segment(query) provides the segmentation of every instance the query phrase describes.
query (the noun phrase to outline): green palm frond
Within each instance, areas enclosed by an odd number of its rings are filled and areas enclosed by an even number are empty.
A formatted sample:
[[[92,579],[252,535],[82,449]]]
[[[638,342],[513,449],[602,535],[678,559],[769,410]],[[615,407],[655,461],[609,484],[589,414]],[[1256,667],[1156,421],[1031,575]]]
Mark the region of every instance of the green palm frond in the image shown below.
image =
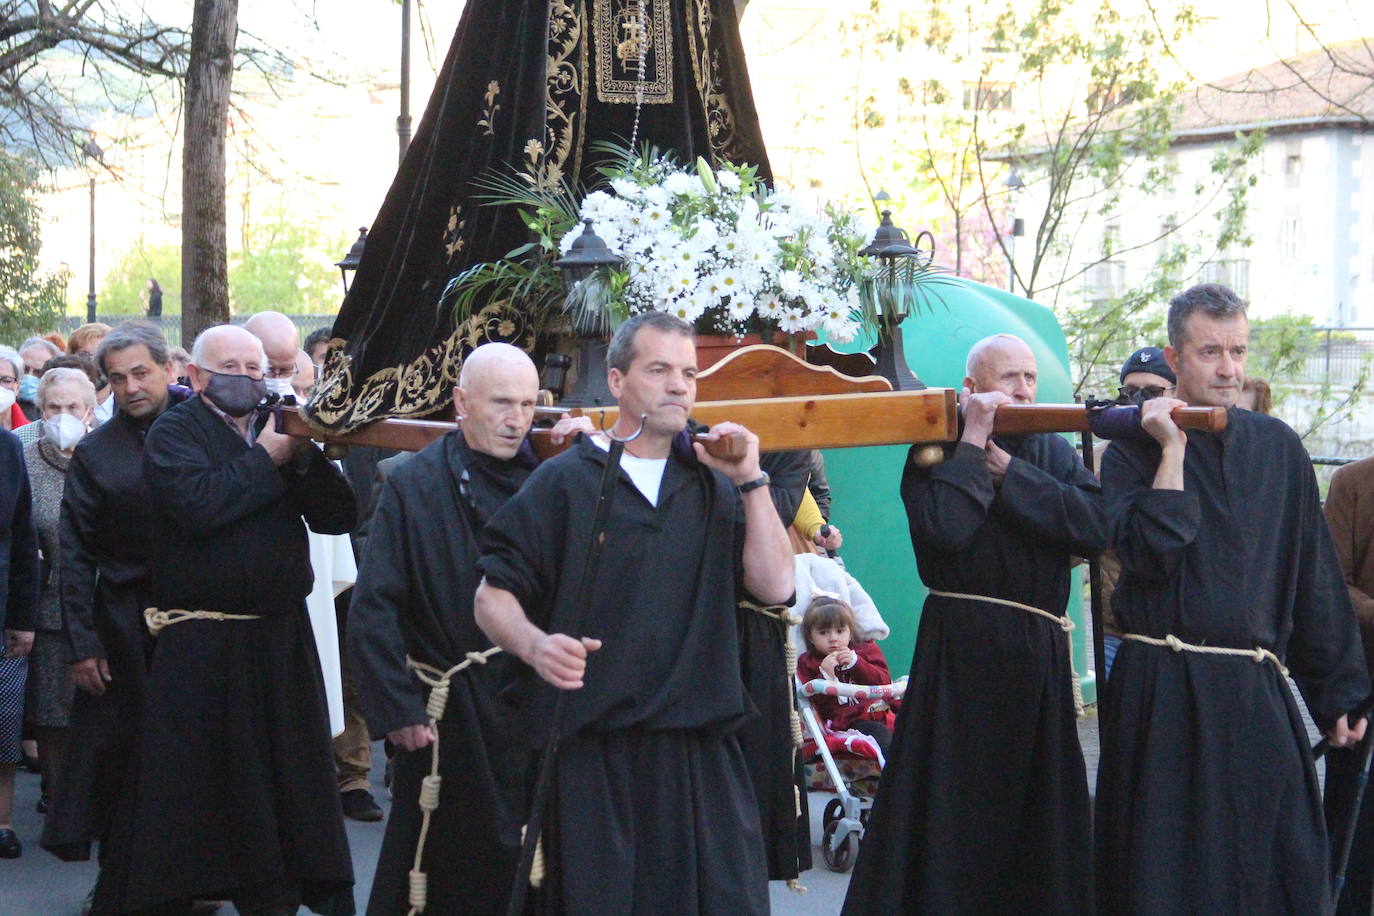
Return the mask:
[[[943,292],[959,286],[958,277],[951,269],[928,263],[918,266],[898,266],[894,268],[877,267],[858,283],[861,320],[869,327],[880,328],[889,322],[887,316],[895,313],[914,315],[933,310],[936,303],[948,309]]]

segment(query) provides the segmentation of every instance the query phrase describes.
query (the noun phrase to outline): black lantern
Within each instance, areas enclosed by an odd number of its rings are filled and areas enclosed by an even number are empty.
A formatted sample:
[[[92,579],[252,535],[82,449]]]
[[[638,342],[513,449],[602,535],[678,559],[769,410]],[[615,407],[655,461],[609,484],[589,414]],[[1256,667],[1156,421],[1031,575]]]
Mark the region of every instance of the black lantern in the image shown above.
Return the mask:
[[[559,403],[564,406],[577,407],[608,405],[614,401],[607,384],[606,358],[610,326],[608,319],[610,272],[624,265],[623,259],[609,250],[605,243],[593,230],[591,219],[586,219],[582,234],[575,239],[566,255],[553,262],[559,271],[567,296],[565,310],[569,313],[579,349],[576,381],[572,389]]]
[[[916,246],[912,244],[906,232],[892,224],[891,211],[885,210],[872,242],[859,253],[877,260],[877,269],[864,281],[865,293],[877,320],[878,342],[870,352],[875,360],[875,372],[891,381],[895,390],[919,390],[927,387],[912,373],[905,360],[900,325],[909,314],[916,288],[933,258],[933,236],[928,232],[919,233]],[[929,238],[929,250],[920,249],[919,244]]]
[[[349,274],[357,271],[361,261],[366,244],[368,231],[366,227],[360,227],[358,236],[343,259],[335,264],[340,270],[345,296],[349,289]]]

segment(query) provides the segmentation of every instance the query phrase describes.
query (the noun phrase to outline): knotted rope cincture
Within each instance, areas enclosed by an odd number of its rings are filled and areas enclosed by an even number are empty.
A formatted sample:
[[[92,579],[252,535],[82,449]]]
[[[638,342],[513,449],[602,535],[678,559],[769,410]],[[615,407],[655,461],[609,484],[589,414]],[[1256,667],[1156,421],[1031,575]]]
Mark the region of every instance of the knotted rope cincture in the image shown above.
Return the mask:
[[[1159,647],[1170,648],[1174,653],[1187,652],[1202,654],[1247,657],[1258,664],[1271,663],[1285,678],[1290,673],[1279,657],[1269,649],[1258,646],[1252,649],[1244,649],[1208,646],[1185,643],[1171,633],[1162,638],[1151,637],[1139,634],[1122,633],[1122,639]]]
[[[165,611],[150,607],[143,611],[144,620],[151,635],[156,636],[167,627],[178,623],[199,619],[220,621],[249,620],[262,619],[262,615],[254,615],[236,614],[212,611],[171,609]]]
[[[749,601],[740,600],[738,606],[780,621],[785,625],[782,633],[787,683],[792,686],[797,668],[797,649],[790,636],[790,627],[801,623],[801,619],[789,607],[781,605],[759,605]],[[796,691],[789,686],[789,719],[792,743],[794,768],[796,755],[803,744],[803,738],[800,715],[796,703]],[[799,788],[793,783],[795,817],[800,817],[802,810]],[[788,889],[799,894],[805,894],[808,890],[796,879],[787,880]]]
[[[1086,719],[1086,711],[1081,684],[1081,678],[1073,664],[1072,632],[1076,629],[1076,624],[1066,615],[1055,615],[1036,607],[1011,600],[987,596],[948,592],[930,589],[929,594],[941,597],[989,603],[1018,609],[1053,621],[1064,631],[1068,650],[1068,658],[1071,676],[1071,685],[1076,719],[1081,720]]]
[[[445,670],[421,662],[407,655],[406,664],[430,690],[426,705],[426,713],[433,736],[431,747],[431,773],[422,779],[419,797],[419,808],[423,812],[413,867],[409,874],[409,916],[423,912],[427,903],[427,875],[421,868],[425,844],[433,813],[438,807],[441,783],[439,772],[439,734],[438,723],[445,714],[451,678],[474,664],[486,664],[489,658],[502,651],[500,647],[492,647],[481,652],[467,652],[463,661]]]

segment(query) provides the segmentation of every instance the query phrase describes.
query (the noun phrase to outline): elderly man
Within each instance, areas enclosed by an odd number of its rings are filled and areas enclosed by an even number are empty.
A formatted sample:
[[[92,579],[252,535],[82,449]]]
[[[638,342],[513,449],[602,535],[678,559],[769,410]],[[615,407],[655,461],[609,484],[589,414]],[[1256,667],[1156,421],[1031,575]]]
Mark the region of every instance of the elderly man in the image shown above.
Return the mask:
[[[89,859],[91,841],[104,839],[122,791],[141,716],[151,644],[141,613],[150,603],[151,565],[158,524],[143,478],[142,455],[147,429],[167,408],[185,399],[185,394],[169,388],[172,378],[167,345],[160,331],[139,321],[120,325],[102,340],[95,356],[118,404],[113,418],[84,436],[73,451],[63,492],[59,524],[62,617],[76,684],[69,734],[42,839],[42,846],[65,860]]]
[[[229,898],[243,914],[294,914],[301,903],[321,913],[352,912],[352,872],[334,780],[319,666],[304,604],[312,582],[305,525],[327,533],[345,533],[354,522],[354,501],[347,483],[309,439],[288,437],[255,420],[255,407],[266,394],[261,342],[241,328],[222,326],[206,330],[196,340],[189,369],[196,396],[161,416],[148,433],[142,466],[156,516],[149,628],[157,634],[138,746],[138,772],[117,816],[110,853],[96,890],[96,913],[175,907],[193,898]]]
[[[385,816],[370,792],[371,749],[368,739],[368,730],[348,666],[339,650],[339,641],[335,633],[346,633],[347,613],[350,597],[347,593],[337,596],[340,611],[333,623],[319,619],[320,606],[315,606],[317,643],[335,711],[342,704],[343,727],[333,742],[341,803],[346,816],[365,822],[379,821]],[[243,327],[261,341],[267,361],[264,377],[269,391],[304,402],[296,387],[302,372],[298,330],[290,318],[276,311],[255,312]],[[321,532],[312,532],[312,552],[319,558],[339,556],[338,544],[326,544]],[[319,577],[333,574],[322,563],[315,571]],[[314,385],[312,365],[308,387]]]
[[[692,326],[662,312],[634,316],[619,329],[608,350],[608,384],[621,409],[613,434],[623,438],[643,429],[627,447],[600,542],[603,551],[595,580],[582,581],[609,441],[585,436],[570,450],[543,465],[486,526],[475,614],[482,631],[524,663],[521,723],[536,746],[547,740],[555,704],[564,708],[542,838],[548,869],[541,891],[547,911],[571,913],[764,913],[768,910],[767,877],[756,801],[735,731],[752,711],[741,675],[736,600],[791,604],[794,568],[789,544],[758,463],[758,438],[737,424],[718,424],[710,437],[738,436],[745,447],[735,460],[718,459],[683,434],[696,390],[696,356]]]
[[[243,327],[261,341],[267,361],[263,374],[268,390],[274,392],[283,397],[295,395],[291,382],[297,372],[296,357],[300,347],[298,330],[294,322],[284,314],[274,311],[256,312],[248,318]]]
[[[453,401],[461,426],[387,474],[372,523],[373,533],[350,614],[349,650],[373,736],[386,736],[397,748],[392,809],[367,911],[378,916],[404,912],[409,905],[409,872],[414,866],[423,815],[419,803],[422,780],[430,774],[436,753],[442,784],[441,803],[431,817],[419,870],[429,873],[426,913],[503,913],[514,876],[523,811],[512,805],[512,794],[523,788],[524,761],[519,734],[503,721],[497,695],[497,669],[514,664],[505,658],[443,678],[444,673],[492,646],[473,619],[472,598],[479,581],[480,534],[487,520],[519,488],[534,467],[534,455],[523,442],[532,422],[538,386],[536,367],[522,350],[502,342],[477,347],[464,361]],[[449,680],[447,705],[435,725],[426,710],[427,693],[437,679]],[[591,422],[562,420],[557,439],[576,426],[591,432]]]
[[[976,343],[968,355],[962,402],[965,426],[960,442],[945,449],[945,460],[928,469],[908,460],[900,487],[920,577],[930,590],[921,618],[910,684],[844,909],[846,913],[1092,913],[1090,814],[1085,768],[1076,730],[1069,645],[1063,624],[1073,557],[1098,553],[1106,541],[1106,520],[1100,487],[1067,441],[1053,434],[993,438],[993,418],[999,405],[1035,403],[1038,376],[1035,356],[1022,339],[1001,334]]]
[[[52,342],[41,337],[33,336],[25,340],[20,346],[18,351],[24,364],[25,375],[20,384],[18,402],[30,421],[38,419],[39,413],[36,402],[37,382],[43,373],[42,368],[48,360],[62,355],[62,351]]]
[[[1112,605],[1124,637],[1105,696],[1096,814],[1099,902],[1106,913],[1325,913],[1330,909],[1330,878],[1321,799],[1303,723],[1284,676],[1291,671],[1316,722],[1339,748],[1359,738],[1365,725],[1345,718],[1368,693],[1370,684],[1345,583],[1321,513],[1315,476],[1300,439],[1284,422],[1253,412],[1229,408],[1227,429],[1219,434],[1179,430],[1170,412],[1182,403],[1233,408],[1242,387],[1249,331],[1245,304],[1227,287],[1203,283],[1175,297],[1169,306],[1167,358],[1177,377],[1178,399],[1156,398],[1142,405],[1142,424],[1154,441],[1115,440],[1104,455],[1103,476],[1112,511],[1113,545],[1123,567]]]

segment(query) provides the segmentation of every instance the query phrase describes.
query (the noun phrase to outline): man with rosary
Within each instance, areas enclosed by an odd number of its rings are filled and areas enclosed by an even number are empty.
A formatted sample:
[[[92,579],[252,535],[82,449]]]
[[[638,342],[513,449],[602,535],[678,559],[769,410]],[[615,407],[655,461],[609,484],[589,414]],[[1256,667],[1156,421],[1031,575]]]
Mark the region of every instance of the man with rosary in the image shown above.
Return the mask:
[[[540,723],[532,743],[543,744],[555,705],[560,707],[550,795],[539,832],[547,868],[538,899],[549,913],[767,913],[768,893],[758,808],[735,730],[753,712],[741,676],[736,604],[740,598],[771,605],[790,604],[794,586],[791,548],[758,465],[758,437],[732,422],[713,426],[709,438],[743,437],[743,457],[721,460],[683,434],[695,397],[696,357],[691,326],[663,312],[633,316],[617,333],[608,350],[609,386],[621,409],[611,434],[629,441],[599,542],[604,554],[591,582],[581,581],[595,523],[595,504],[610,445],[605,437],[583,437],[574,448],[541,466],[487,525],[475,610],[477,622],[493,640],[524,663],[521,722]]]

